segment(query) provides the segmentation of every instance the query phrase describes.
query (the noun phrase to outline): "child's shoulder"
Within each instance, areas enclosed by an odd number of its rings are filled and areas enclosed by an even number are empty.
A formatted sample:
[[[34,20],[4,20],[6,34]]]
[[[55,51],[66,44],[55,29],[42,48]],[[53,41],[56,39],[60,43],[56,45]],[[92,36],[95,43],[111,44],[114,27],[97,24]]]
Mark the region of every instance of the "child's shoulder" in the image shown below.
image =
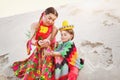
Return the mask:
[[[75,45],[73,41],[69,41],[64,44],[66,46],[74,46]]]
[[[66,42],[58,42],[58,45],[65,45],[63,46],[70,45],[74,45],[74,42],[72,41],[68,41]]]
[[[74,42],[72,41],[67,41],[66,44],[74,44]]]

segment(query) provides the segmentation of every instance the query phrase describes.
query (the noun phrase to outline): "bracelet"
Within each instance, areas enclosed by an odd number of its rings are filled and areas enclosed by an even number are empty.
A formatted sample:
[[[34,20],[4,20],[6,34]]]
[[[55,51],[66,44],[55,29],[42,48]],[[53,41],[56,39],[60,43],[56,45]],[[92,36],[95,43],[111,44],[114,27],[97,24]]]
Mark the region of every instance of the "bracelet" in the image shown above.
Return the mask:
[[[40,46],[38,43],[38,41],[36,41],[35,44],[36,46]]]
[[[41,47],[38,43],[38,40],[37,42],[36,40],[35,45],[39,50]]]

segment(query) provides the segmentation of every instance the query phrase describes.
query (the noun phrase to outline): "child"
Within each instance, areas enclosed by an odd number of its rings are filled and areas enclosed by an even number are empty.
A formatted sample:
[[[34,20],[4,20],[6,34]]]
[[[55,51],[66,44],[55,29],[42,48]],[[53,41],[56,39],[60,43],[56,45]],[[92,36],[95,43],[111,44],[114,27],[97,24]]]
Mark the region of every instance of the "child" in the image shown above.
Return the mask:
[[[76,47],[74,43],[75,42],[72,42],[73,37],[74,39],[74,34],[73,27],[74,27],[73,25],[69,25],[67,21],[63,21],[62,28],[59,29],[61,33],[61,41],[62,41],[55,50],[56,51],[51,51],[51,53],[49,54],[54,55],[55,59],[55,79],[58,80],[77,80],[77,77],[80,69],[84,68],[83,67],[84,62],[83,59],[79,58],[78,55]]]

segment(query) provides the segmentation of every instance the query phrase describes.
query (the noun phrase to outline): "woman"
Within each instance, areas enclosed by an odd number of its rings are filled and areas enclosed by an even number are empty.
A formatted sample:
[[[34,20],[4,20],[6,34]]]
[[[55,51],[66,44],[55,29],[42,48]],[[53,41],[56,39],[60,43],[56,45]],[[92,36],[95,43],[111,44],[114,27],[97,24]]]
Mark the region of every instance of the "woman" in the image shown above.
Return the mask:
[[[37,46],[36,47],[34,51],[31,55],[30,57],[23,61],[19,61],[14,63],[12,67],[14,71],[16,76],[23,79],[24,80],[54,80],[54,70],[53,59],[55,59],[51,56],[45,56],[43,50],[44,52],[44,48],[45,50],[49,44],[51,48],[53,48],[54,38],[57,32],[57,28],[54,25],[55,20],[57,19],[58,15],[57,11],[52,7],[50,7],[46,9],[41,15],[39,22],[33,26],[32,27],[31,35],[32,35],[31,39],[27,42],[27,50],[29,55],[31,50],[31,45]]]

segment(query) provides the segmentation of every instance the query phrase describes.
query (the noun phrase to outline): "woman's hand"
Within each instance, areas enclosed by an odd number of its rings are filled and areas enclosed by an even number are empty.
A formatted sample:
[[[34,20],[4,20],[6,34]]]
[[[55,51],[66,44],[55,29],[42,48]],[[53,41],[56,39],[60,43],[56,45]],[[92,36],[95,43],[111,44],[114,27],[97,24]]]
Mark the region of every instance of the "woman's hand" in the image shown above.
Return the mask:
[[[43,40],[39,40],[38,43],[41,47],[44,43]]]
[[[50,41],[46,39],[44,40],[39,40],[38,43],[41,47],[48,47],[50,45]]]

